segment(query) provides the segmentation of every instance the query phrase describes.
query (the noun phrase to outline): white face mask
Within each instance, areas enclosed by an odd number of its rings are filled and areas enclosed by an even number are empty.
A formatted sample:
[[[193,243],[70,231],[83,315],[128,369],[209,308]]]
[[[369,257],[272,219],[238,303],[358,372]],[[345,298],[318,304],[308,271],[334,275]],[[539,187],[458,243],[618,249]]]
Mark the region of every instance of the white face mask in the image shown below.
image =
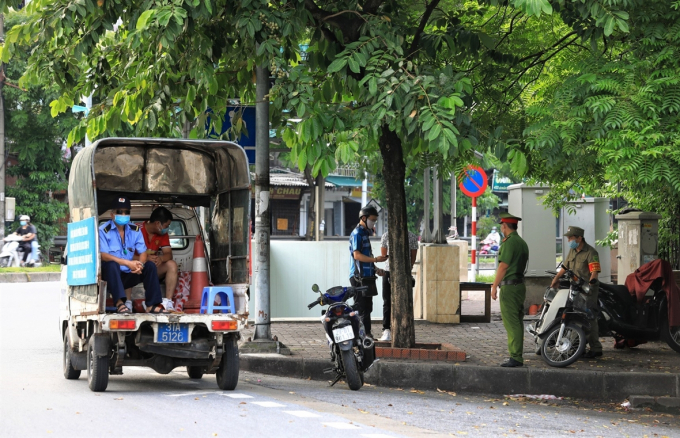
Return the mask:
[[[367,228],[372,230],[375,227],[376,221],[368,219],[367,218],[366,225],[367,223]]]

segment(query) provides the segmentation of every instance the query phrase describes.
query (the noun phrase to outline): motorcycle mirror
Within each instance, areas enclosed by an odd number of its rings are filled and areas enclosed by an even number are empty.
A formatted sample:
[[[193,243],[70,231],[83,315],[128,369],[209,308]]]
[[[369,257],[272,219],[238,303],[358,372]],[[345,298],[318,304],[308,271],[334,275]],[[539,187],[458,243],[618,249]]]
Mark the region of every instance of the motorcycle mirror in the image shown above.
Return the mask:
[[[315,292],[319,292],[320,290],[317,284],[313,284],[312,289]]]

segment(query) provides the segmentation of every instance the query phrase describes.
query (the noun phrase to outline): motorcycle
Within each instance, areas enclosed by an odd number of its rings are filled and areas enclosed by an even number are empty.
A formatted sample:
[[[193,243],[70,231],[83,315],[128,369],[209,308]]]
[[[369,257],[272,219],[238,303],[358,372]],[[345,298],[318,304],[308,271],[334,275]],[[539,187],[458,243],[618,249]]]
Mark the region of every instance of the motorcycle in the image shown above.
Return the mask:
[[[482,255],[494,255],[498,252],[499,248],[498,244],[493,240],[488,238],[480,242],[482,246],[480,249],[479,254]]]
[[[5,243],[0,252],[0,267],[20,267],[24,256],[23,250],[19,244],[23,239],[23,237],[14,234],[10,234],[4,238]]]
[[[583,354],[587,342],[586,337],[591,325],[590,321],[595,318],[595,314],[587,308],[585,296],[590,293],[590,286],[586,280],[579,277],[560,262],[558,269],[565,269],[566,281],[560,280],[560,289],[547,288],[540,316],[536,322],[527,326],[528,333],[534,336],[536,345],[536,354],[540,354],[547,364],[556,367],[565,367],[573,363]]]
[[[323,370],[327,373],[335,373],[336,377],[330,386],[332,386],[344,377],[351,390],[359,390],[364,384],[364,375],[376,361],[374,340],[366,334],[359,313],[346,303],[351,298],[357,299],[364,293],[368,291],[368,287],[346,287],[338,286],[330,288],[322,294],[317,284],[313,284],[312,291],[321,294],[319,298],[308,305],[309,310],[318,305],[328,306],[327,310],[322,310],[322,322],[328,342],[333,367]]]
[[[614,337],[616,348],[633,347],[648,341],[663,340],[674,350],[680,354],[680,327],[670,327],[668,320],[668,306],[666,293],[661,287],[661,280],[653,282],[645,297],[645,301],[640,304],[625,286],[600,283],[598,297],[598,328],[600,337]],[[535,337],[537,354],[541,354],[546,362],[550,364],[551,358],[544,355],[543,347],[548,336],[547,325],[562,315],[561,311],[567,308],[575,276],[569,270],[560,281],[560,291],[547,287],[539,320],[534,324],[527,325],[527,331]],[[552,366],[566,366],[575,361],[582,351],[569,362]],[[594,316],[589,310],[584,311],[590,321]],[[547,273],[554,275],[557,273],[548,271]],[[580,344],[585,345],[579,337]]]

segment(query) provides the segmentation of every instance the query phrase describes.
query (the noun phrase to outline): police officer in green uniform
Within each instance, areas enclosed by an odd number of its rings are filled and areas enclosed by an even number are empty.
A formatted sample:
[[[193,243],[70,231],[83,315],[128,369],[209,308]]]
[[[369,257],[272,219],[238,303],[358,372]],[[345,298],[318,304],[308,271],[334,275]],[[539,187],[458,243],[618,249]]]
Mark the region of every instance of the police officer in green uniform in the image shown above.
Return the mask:
[[[568,238],[568,242],[570,249],[564,264],[568,269],[572,271],[581,278],[589,280],[590,288],[590,294],[586,296],[586,306],[594,313],[595,317],[589,320],[591,326],[586,339],[591,349],[581,356],[587,358],[594,358],[602,356],[602,346],[599,340],[599,330],[596,311],[598,306],[598,298],[599,286],[598,275],[601,270],[598,253],[593,247],[586,243],[584,236],[584,230],[578,227],[570,226],[564,236]],[[559,278],[564,274],[565,269],[561,268],[552,282],[551,287],[558,288]]]
[[[492,287],[491,296],[495,301],[498,297],[497,289],[500,285],[500,306],[503,323],[507,333],[510,358],[501,364],[502,367],[518,367],[523,366],[523,349],[524,327],[523,321],[524,313],[524,304],[526,293],[526,287],[524,283],[524,275],[529,255],[528,245],[517,233],[518,223],[521,218],[505,213],[501,213],[500,231],[504,237],[501,244],[498,258],[499,264]]]

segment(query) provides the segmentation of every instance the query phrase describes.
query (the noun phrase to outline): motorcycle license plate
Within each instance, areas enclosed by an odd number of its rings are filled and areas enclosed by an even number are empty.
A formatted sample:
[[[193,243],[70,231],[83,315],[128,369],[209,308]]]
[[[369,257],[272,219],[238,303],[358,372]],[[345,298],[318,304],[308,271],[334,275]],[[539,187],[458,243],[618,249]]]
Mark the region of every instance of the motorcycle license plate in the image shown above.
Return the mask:
[[[354,334],[352,326],[347,326],[333,330],[334,339],[336,343],[342,342],[354,338]]]
[[[156,343],[189,343],[189,324],[171,323],[158,323],[158,327],[156,337]]]

